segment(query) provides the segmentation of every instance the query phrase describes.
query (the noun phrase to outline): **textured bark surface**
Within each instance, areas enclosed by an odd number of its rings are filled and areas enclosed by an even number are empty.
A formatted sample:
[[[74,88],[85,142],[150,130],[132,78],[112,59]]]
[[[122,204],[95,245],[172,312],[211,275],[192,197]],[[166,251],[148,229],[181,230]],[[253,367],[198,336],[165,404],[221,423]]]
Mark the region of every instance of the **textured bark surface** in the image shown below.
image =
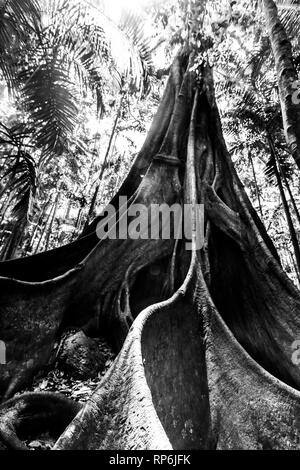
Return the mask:
[[[262,0],[263,7],[269,36],[275,61],[277,72],[278,89],[280,98],[283,122],[286,140],[292,154],[299,168],[300,168],[300,106],[297,93],[298,76],[293,61],[291,44],[284,28],[279,18],[276,3],[272,0]],[[292,101],[293,94],[297,96],[297,102]]]
[[[1,382],[4,401],[49,360],[55,340],[64,326],[89,324],[85,329],[97,327],[100,335],[113,340],[119,354],[113,366],[88,401],[57,440],[55,449],[292,449],[300,447],[299,398],[300,375],[298,367],[292,363],[292,343],[300,333],[300,294],[282,270],[274,247],[252,206],[236,173],[225,145],[214,95],[212,75],[209,67],[203,66],[198,80],[190,70],[191,57],[183,53],[174,62],[165,94],[146,141],[120,193],[146,205],[164,203],[205,204],[205,243],[203,249],[196,250],[197,226],[193,220],[192,251],[187,251],[183,241],[167,240],[97,240],[94,232],[99,218],[91,225],[86,236],[66,247],[29,259],[0,264],[1,282],[1,303],[0,332],[8,346],[8,364],[1,367]],[[16,416],[10,411],[25,399],[21,397],[2,403],[0,415],[15,428]]]
[[[1,439],[0,446],[14,450],[29,450],[22,440],[29,437],[33,438],[40,435],[45,430],[51,434],[56,439],[81,409],[81,405],[57,394],[45,393],[28,393],[10,400],[9,400],[1,407],[0,416],[0,431]]]

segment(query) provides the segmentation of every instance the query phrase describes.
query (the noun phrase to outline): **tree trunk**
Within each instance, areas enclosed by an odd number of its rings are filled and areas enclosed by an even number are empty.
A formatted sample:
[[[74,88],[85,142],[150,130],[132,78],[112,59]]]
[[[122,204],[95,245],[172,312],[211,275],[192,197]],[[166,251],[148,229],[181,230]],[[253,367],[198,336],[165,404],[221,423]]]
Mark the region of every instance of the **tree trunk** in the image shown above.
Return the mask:
[[[59,201],[60,193],[60,188],[59,188],[54,205],[53,211],[50,222],[48,228],[48,232],[46,236],[45,247],[45,251],[47,251],[49,243],[53,228],[53,225],[57,211]]]
[[[300,275],[295,261],[294,258],[293,254],[286,249],[290,261],[290,265],[294,267],[294,270],[296,274],[298,282],[298,289],[300,285]]]
[[[262,209],[260,196],[259,189],[257,181],[255,169],[253,159],[250,151],[247,149],[248,158],[250,162],[251,167],[253,176],[253,180],[255,185],[256,192],[259,208],[260,215],[262,220],[263,220],[263,213]]]
[[[78,212],[78,215],[76,220],[73,232],[71,238],[71,242],[74,241],[80,231],[82,221],[83,209],[81,206]]]
[[[124,93],[122,92],[120,101],[116,116],[114,122],[107,149],[101,168],[99,176],[97,185],[94,192],[88,213],[86,222],[84,227],[83,234],[85,234],[85,231],[88,229],[90,221],[93,215],[100,187],[100,186],[107,162],[111,149],[117,126],[120,116],[122,108],[124,97]]]
[[[118,194],[149,207],[153,204],[205,204],[205,243],[201,250],[197,249],[197,224],[192,220],[192,250],[187,252],[184,241],[168,240],[97,239],[95,231],[99,218],[90,225],[88,235],[67,246],[28,258],[0,264],[1,302],[0,332],[7,346],[7,365],[0,365],[2,397],[6,401],[48,361],[56,338],[65,325],[86,325],[93,318],[97,319],[100,334],[110,340],[120,352],[114,364],[90,399],[57,440],[56,449],[299,449],[300,376],[299,369],[292,359],[292,344],[300,333],[300,293],[282,270],[274,247],[252,206],[235,171],[224,141],[214,93],[211,71],[205,64],[200,68],[200,81],[191,70],[191,56],[182,52],[174,61],[165,93],[144,145]],[[0,406],[0,435],[6,447],[20,448],[20,410],[39,397],[22,395]],[[120,210],[117,218],[125,217]],[[8,431],[13,438],[7,439]]]
[[[55,213],[55,208],[56,206],[57,194],[54,202],[50,208],[48,216],[46,220],[45,225],[43,229],[41,229],[40,238],[39,236],[38,242],[35,248],[34,252],[35,254],[39,252],[38,251],[42,243],[42,241],[45,234],[47,237],[47,230],[48,228],[51,223],[51,218],[52,220],[53,213]],[[50,196],[49,203],[49,207],[51,203],[51,198]]]
[[[263,0],[263,6],[266,23],[277,70],[277,78],[284,130],[287,144],[299,168],[300,168],[300,102],[297,91],[298,77],[293,61],[292,50],[291,44],[288,38],[285,30],[279,18],[276,3],[272,0]]]
[[[4,246],[1,254],[1,258],[3,261],[13,259],[16,254],[17,250],[20,245],[26,228],[27,222],[27,216],[25,215],[22,219],[18,221],[18,224],[15,224],[12,231],[10,236]]]
[[[27,251],[31,251],[34,245],[35,239],[39,228],[42,223],[44,216],[51,200],[51,196],[49,196],[47,200],[45,202],[38,216],[38,219],[35,225],[35,227],[31,237],[32,238],[28,240],[28,243],[25,249]]]
[[[298,222],[298,226],[300,227],[300,214],[294,197],[288,180],[284,173],[280,164],[280,162],[277,163],[279,163],[280,173],[284,182],[285,185],[288,191],[292,205],[294,209],[295,215]]]
[[[289,229],[291,240],[293,247],[297,264],[297,268],[300,273],[300,251],[297,236],[291,214],[288,203],[286,197],[282,181],[280,171],[280,165],[273,142],[270,136],[268,136],[270,148],[270,152],[272,156],[274,169],[277,182],[284,211]]]

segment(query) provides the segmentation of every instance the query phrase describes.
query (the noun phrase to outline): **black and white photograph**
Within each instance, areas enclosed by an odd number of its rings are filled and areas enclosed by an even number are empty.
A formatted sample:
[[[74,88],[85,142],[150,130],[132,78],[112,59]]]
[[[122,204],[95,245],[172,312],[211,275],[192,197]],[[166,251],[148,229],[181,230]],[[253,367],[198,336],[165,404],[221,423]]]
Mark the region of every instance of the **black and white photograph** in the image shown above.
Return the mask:
[[[50,455],[69,455],[52,451],[92,451],[98,465],[138,468],[161,466],[186,468],[202,462],[205,455],[230,455],[219,451],[300,451],[300,0],[0,0],[0,451],[17,451],[46,463]]]

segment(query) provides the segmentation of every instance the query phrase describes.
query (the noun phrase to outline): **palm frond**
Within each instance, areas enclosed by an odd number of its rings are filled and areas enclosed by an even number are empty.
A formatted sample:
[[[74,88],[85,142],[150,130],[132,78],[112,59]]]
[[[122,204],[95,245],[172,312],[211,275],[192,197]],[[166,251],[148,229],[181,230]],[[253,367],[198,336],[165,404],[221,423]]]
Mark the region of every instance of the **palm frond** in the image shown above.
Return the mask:
[[[11,91],[14,78],[16,67],[14,55],[20,46],[22,44],[26,43],[31,32],[36,24],[40,23],[41,13],[38,0],[5,0],[0,7],[0,69],[9,86]]]
[[[256,47],[252,50],[251,54],[247,53],[247,60],[242,60],[240,55],[235,51],[230,51],[228,60],[226,60],[226,65],[221,69],[217,69],[216,72],[221,76],[216,85],[216,92],[221,96],[225,93],[228,97],[239,96],[242,98],[245,90],[245,86],[255,94],[257,90],[257,86],[260,85],[261,87],[265,85],[267,81],[265,75],[264,70],[267,59],[270,57],[270,47],[268,38],[264,36],[260,35]]]
[[[25,151],[32,146],[29,142],[32,135],[32,130],[28,128],[27,124],[23,123],[12,123],[9,127],[0,121],[0,134],[1,156],[5,158],[5,160],[14,159],[16,152],[20,152],[21,150]],[[5,178],[9,172],[9,170],[5,170],[6,166],[4,164],[3,170],[3,174],[1,175],[1,179]]]
[[[128,45],[133,45],[129,49],[129,55],[131,52],[130,66],[126,72],[132,76],[136,87],[140,90],[143,86],[143,82],[147,80],[147,76],[153,67],[153,63],[151,51],[151,38],[146,36],[144,28],[144,23],[139,16],[133,13],[129,13],[125,10],[123,10],[119,25],[119,27],[128,39]]]
[[[6,174],[8,177],[11,173],[13,175],[13,179],[11,183],[10,191],[14,193],[14,198],[15,204],[11,213],[14,218],[18,220],[22,220],[29,213],[30,209],[31,198],[35,195],[37,182],[37,174],[35,161],[31,155],[21,150],[17,155],[14,155],[15,162],[8,170]]]
[[[299,0],[287,0],[278,2],[277,6],[279,10],[280,17],[282,24],[286,31],[288,36],[291,38],[299,36],[300,30],[300,4]]]
[[[45,159],[53,153],[59,155],[65,150],[75,126],[78,111],[76,104],[76,94],[72,88],[72,84],[63,64],[58,56],[48,49],[45,55],[42,45],[34,54],[20,73],[18,77],[21,90],[21,95],[24,106],[30,116],[31,120],[34,124],[35,130],[33,137],[38,148],[43,149]]]
[[[69,52],[73,52],[75,57],[80,59],[82,63],[88,70],[92,63],[106,61],[111,63],[111,72],[118,71],[115,77],[116,81],[119,73],[128,79],[140,90],[149,72],[153,66],[151,50],[151,38],[146,35],[144,28],[145,21],[142,17],[123,8],[118,24],[116,24],[97,6],[96,2],[87,2],[83,4],[75,0],[56,0],[51,8],[52,22],[54,29],[54,36],[69,47]],[[64,10],[64,25],[61,21],[61,14]],[[88,50],[88,56],[85,55]]]
[[[69,25],[67,21],[59,25],[50,31],[54,47],[59,50],[62,58],[70,73],[74,71],[81,85],[86,90],[90,88],[95,95],[97,107],[97,112],[101,118],[105,110],[103,96],[103,68],[101,64],[109,62],[109,53],[104,33],[101,27],[92,24],[88,25],[85,24],[81,25],[78,18],[76,25]]]

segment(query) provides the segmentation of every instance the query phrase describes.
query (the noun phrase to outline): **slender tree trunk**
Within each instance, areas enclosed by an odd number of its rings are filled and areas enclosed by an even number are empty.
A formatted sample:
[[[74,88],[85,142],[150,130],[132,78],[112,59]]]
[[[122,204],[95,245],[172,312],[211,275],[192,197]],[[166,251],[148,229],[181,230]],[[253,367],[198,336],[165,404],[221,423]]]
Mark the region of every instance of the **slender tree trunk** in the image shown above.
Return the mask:
[[[250,162],[252,171],[254,184],[255,184],[256,194],[259,206],[260,215],[262,220],[263,220],[263,213],[261,203],[260,194],[258,185],[257,180],[255,169],[252,156],[248,148],[247,150],[248,158]]]
[[[50,223],[48,228],[48,232],[46,236],[46,240],[44,250],[47,251],[50,239],[52,233],[53,225],[57,211],[59,201],[60,193],[60,189],[57,194],[56,198],[52,215]]]
[[[280,173],[286,187],[288,191],[295,213],[299,226],[300,228],[300,214],[295,200],[290,186],[289,182],[284,173],[282,170],[280,163],[279,162]]]
[[[0,232],[0,235],[1,245],[5,239],[6,228],[7,228],[5,223],[4,222],[6,214],[8,210],[12,195],[10,194],[8,194],[6,198],[4,200],[2,207],[0,221],[0,228],[3,224],[3,226]]]
[[[15,224],[10,236],[6,242],[4,246],[3,250],[1,254],[1,258],[3,261],[8,260],[9,260],[15,257],[17,249],[18,249],[21,244],[24,232],[26,228],[27,222],[27,218],[26,216],[22,218],[23,219],[17,223],[19,224]]]
[[[122,92],[120,101],[116,116],[114,122],[108,145],[104,159],[101,168],[98,180],[99,181],[96,187],[92,198],[87,217],[85,225],[83,230],[83,234],[84,234],[89,225],[91,219],[93,214],[97,199],[100,187],[100,183],[101,183],[106,166],[110,153],[118,122],[121,114],[124,97],[124,93]]]
[[[45,224],[44,228],[41,231],[41,233],[36,247],[35,248],[34,253],[37,254],[40,247],[45,234],[47,235],[47,228],[50,221],[52,217],[52,215],[55,209],[55,206],[56,200],[55,200],[50,210],[47,218]]]
[[[10,189],[15,178],[17,167],[19,163],[20,159],[20,158],[19,154],[16,158],[15,166],[7,182],[4,186],[0,192],[0,199],[3,197],[6,192]]]
[[[98,195],[100,188],[100,183],[97,183],[96,187],[94,191],[93,195],[88,212],[87,218],[86,221],[84,228],[84,230],[88,227],[91,219],[93,215]]]
[[[25,249],[27,252],[31,251],[34,245],[35,239],[39,228],[41,224],[44,217],[45,213],[50,201],[51,197],[51,195],[45,202],[40,212],[39,213],[37,221],[35,225],[35,227],[31,237],[31,239],[29,239],[27,245]]]
[[[293,222],[288,203],[286,198],[284,189],[280,173],[278,160],[275,147],[271,137],[269,137],[270,152],[273,158],[274,169],[278,187],[280,193],[283,206],[289,229],[291,239],[294,250],[296,260],[298,269],[300,273],[300,251],[297,236]]]
[[[14,194],[13,190],[8,196],[5,202],[2,207],[1,215],[0,219],[0,223],[1,225],[4,220],[6,215],[10,207],[10,204],[13,199],[14,195]]]
[[[7,195],[3,196],[3,201],[1,206],[0,225],[1,225],[3,220],[5,217],[8,206],[8,201],[10,200],[11,194],[11,193],[9,194],[5,194]]]
[[[298,288],[300,285],[300,274],[298,270],[297,265],[294,258],[293,254],[288,251],[288,255],[290,260],[291,265],[294,267],[294,270],[296,274],[298,281]]]
[[[300,100],[297,92],[298,76],[293,62],[292,49],[290,41],[282,24],[279,18],[276,3],[272,0],[263,0],[262,2],[269,36],[276,65],[278,86],[280,99],[284,130],[287,144],[299,168],[300,168]]]
[[[73,242],[78,236],[79,230],[80,232],[82,217],[83,210],[81,207],[78,212],[78,215],[75,224],[73,232],[71,238],[71,242]]]
[[[66,221],[69,218],[71,209],[72,207],[72,201],[71,198],[68,202],[65,213],[64,218]]]
[[[276,176],[277,182],[281,196],[282,201],[284,210],[288,225],[291,239],[297,263],[298,268],[298,272],[300,272],[300,254],[299,245],[295,229],[291,215],[287,200],[285,194],[283,185],[280,176],[279,172],[277,168],[277,164],[275,162],[276,168]]]

